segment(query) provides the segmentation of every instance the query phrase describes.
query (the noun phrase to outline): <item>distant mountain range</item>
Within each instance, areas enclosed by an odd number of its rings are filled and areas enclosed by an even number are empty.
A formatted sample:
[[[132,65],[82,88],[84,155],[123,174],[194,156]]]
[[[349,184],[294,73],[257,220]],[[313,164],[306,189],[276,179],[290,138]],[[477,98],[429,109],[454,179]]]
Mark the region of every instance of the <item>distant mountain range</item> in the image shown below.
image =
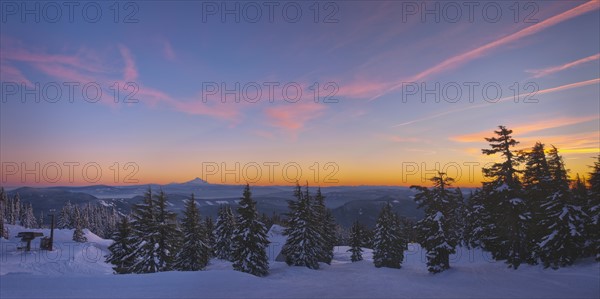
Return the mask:
[[[73,187],[67,186],[38,188],[32,187],[22,187],[7,191],[9,196],[13,196],[18,192],[22,202],[31,202],[37,217],[42,210],[47,216],[52,208],[58,210],[68,201],[79,206],[89,203],[115,207],[121,213],[129,213],[132,204],[141,202],[144,193],[150,188],[155,192],[162,189],[167,195],[170,207],[174,212],[181,213],[184,207],[185,200],[193,193],[204,216],[216,217],[219,205],[228,204],[235,206],[242,193],[244,185],[229,185],[211,184],[199,178],[182,183],[172,183],[163,185],[155,184],[120,186],[97,185]],[[394,210],[400,215],[414,219],[420,219],[423,215],[413,200],[414,192],[407,187],[389,186],[334,186],[320,188],[326,198],[326,205],[330,208],[338,223],[348,228],[356,219],[369,226],[373,225],[382,205],[387,202],[392,203]],[[252,186],[251,190],[259,212],[269,215],[276,214],[282,214],[287,212],[287,201],[293,199],[293,186]],[[316,187],[309,186],[310,190],[314,195]]]

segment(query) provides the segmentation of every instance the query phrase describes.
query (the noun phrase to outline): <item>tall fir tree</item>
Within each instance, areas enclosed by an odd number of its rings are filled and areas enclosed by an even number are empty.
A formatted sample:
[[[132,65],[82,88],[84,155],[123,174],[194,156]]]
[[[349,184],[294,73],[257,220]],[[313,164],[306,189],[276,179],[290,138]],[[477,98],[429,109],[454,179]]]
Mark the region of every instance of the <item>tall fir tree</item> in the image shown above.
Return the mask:
[[[72,218],[73,214],[73,207],[70,201],[68,201],[61,209],[61,210],[59,214],[57,224],[57,228],[62,229],[70,229],[74,228],[74,222]]]
[[[212,217],[206,216],[204,219],[204,227],[207,234],[207,242],[208,246],[212,249],[209,253],[210,257],[214,257],[214,250],[216,241],[215,234],[215,228],[214,223]]]
[[[477,188],[470,195],[467,203],[465,235],[465,244],[470,248],[484,248],[484,242],[489,242],[494,239],[493,233],[495,232],[495,225],[492,220],[491,215],[491,208],[488,201],[487,202],[481,189]]]
[[[74,211],[74,217],[75,227],[72,238],[73,241],[82,243],[87,241],[87,239],[84,234],[83,229],[80,212],[78,207],[76,205]]]
[[[294,190],[295,200],[288,201],[289,212],[288,213],[288,225],[284,231],[284,235],[287,236],[286,243],[282,248],[282,252],[285,256],[287,265],[305,266],[311,269],[319,269],[319,259],[323,257],[322,247],[324,243],[322,233],[322,228],[318,226],[319,224],[316,218],[317,214],[307,187],[303,193],[298,183]]]
[[[214,253],[217,258],[231,261],[234,248],[233,239],[234,234],[236,225],[235,221],[235,217],[229,205],[222,205],[219,209],[214,231],[215,240]]]
[[[0,187],[0,238],[8,239],[9,237],[9,232],[7,227],[5,227],[5,214],[7,209],[8,201],[8,197],[3,187]]]
[[[27,203],[26,205],[25,203],[21,209],[22,213],[21,220],[21,225],[26,228],[37,228],[38,226],[37,220],[34,214],[33,209],[31,203]]]
[[[207,240],[208,236],[201,219],[200,212],[193,193],[190,198],[186,203],[183,220],[182,221],[181,227],[183,238],[183,242],[175,263],[175,269],[185,271],[195,271],[202,270],[208,265],[211,249],[208,245]]]
[[[590,175],[589,180],[590,187],[588,201],[586,208],[589,216],[589,220],[586,226],[586,238],[591,241],[587,244],[588,251],[593,252],[596,258],[596,261],[600,261],[600,155],[598,155],[597,160],[592,167],[592,171],[588,174]]]
[[[40,211],[40,217],[39,217],[37,222],[38,224],[38,228],[40,229],[44,228],[45,224],[45,220],[43,211]]]
[[[363,252],[362,248],[364,245],[364,239],[366,234],[365,230],[361,224],[356,220],[351,227],[350,236],[350,249],[346,252],[351,252],[351,262],[355,262],[363,260],[362,253]]]
[[[522,158],[525,162],[525,169],[523,173],[523,179],[524,193],[527,200],[527,207],[531,214],[531,220],[527,234],[529,258],[529,263],[535,263],[539,257],[537,250],[539,240],[544,236],[546,230],[543,226],[541,222],[545,217],[542,205],[546,200],[552,191],[552,178],[546,157],[545,148],[541,142],[537,142],[531,150],[522,154]]]
[[[122,217],[118,225],[118,230],[112,235],[113,243],[108,248],[110,253],[106,258],[106,262],[114,265],[112,267],[116,274],[124,274],[131,273],[133,269],[132,268],[135,262],[134,247],[134,242],[132,239],[132,228],[130,223],[128,217]]]
[[[134,263],[131,267],[132,273],[152,273],[160,271],[158,247],[156,245],[159,239],[157,225],[157,220],[152,191],[150,187],[145,194],[142,203],[134,204],[132,208],[132,233],[134,242],[134,253],[135,259]]]
[[[404,258],[404,250],[406,246],[406,241],[403,236],[398,217],[392,210],[392,205],[388,202],[383,207],[378,217],[375,228],[373,244],[373,260],[375,267],[380,268],[378,267],[400,268]]]
[[[420,186],[411,186],[411,188],[418,191],[414,199],[418,206],[424,210],[425,214],[424,218],[417,223],[418,239],[420,244],[426,251],[428,270],[433,273],[438,273],[446,270],[450,268],[449,258],[450,254],[454,254],[456,247],[460,241],[460,227],[459,218],[462,199],[462,195],[459,189],[452,189],[451,186],[455,179],[450,178],[444,173],[438,171],[438,175],[432,178],[433,185],[432,189]]]
[[[543,236],[540,238],[537,251],[545,267],[551,267],[555,269],[573,264],[576,258],[580,256],[584,243],[584,224],[582,207],[575,205],[572,194],[569,188],[569,183],[564,163],[556,148],[552,147],[548,154],[548,166],[551,176],[550,194],[542,201],[543,216],[540,221],[540,226],[545,228]]]
[[[575,179],[572,183],[572,187],[571,189],[574,203],[582,207],[586,207],[588,203],[587,201],[589,196],[588,191],[586,184],[586,183],[582,177],[578,174],[576,174],[576,178]],[[587,214],[587,209],[586,212]]]
[[[266,251],[269,244],[266,227],[258,219],[258,214],[256,208],[256,202],[252,200],[249,184],[245,188],[237,210],[238,214],[237,225],[234,238],[233,268],[235,270],[251,274],[257,276],[267,276],[269,269],[269,264]]]
[[[322,193],[320,187],[319,187],[314,198],[314,204],[316,225],[320,230],[320,232],[322,243],[318,246],[320,251],[319,257],[319,261],[330,264],[333,257],[333,253],[336,243],[336,224],[332,212],[325,206],[325,197]]]
[[[486,201],[489,201],[488,207],[492,223],[484,226],[493,231],[485,233],[492,238],[482,240],[485,249],[491,252],[494,258],[498,260],[505,260],[509,266],[516,269],[522,263],[530,260],[529,244],[527,240],[531,215],[523,198],[522,188],[517,173],[518,159],[511,149],[519,143],[511,135],[513,131],[499,125],[499,130],[494,131],[496,137],[484,138],[490,144],[490,149],[482,149],[482,153],[486,155],[500,154],[504,161],[495,163],[488,168],[483,168],[484,176],[491,181],[485,182],[482,189]]]
[[[11,220],[10,224],[15,225],[20,225],[21,209],[21,202],[19,193],[16,193],[13,198],[12,200],[11,211]]]
[[[167,271],[172,269],[173,263],[176,255],[179,249],[178,247],[180,238],[180,231],[177,225],[177,214],[167,209],[167,197],[163,190],[160,190],[155,196],[156,218],[155,216],[156,221],[155,226],[158,232],[157,237],[156,244],[158,251],[158,265],[160,271]]]
[[[4,238],[7,239],[9,238],[9,234],[8,229],[5,225],[5,212],[8,201],[8,198],[6,192],[5,192],[3,187],[0,187],[0,238]]]

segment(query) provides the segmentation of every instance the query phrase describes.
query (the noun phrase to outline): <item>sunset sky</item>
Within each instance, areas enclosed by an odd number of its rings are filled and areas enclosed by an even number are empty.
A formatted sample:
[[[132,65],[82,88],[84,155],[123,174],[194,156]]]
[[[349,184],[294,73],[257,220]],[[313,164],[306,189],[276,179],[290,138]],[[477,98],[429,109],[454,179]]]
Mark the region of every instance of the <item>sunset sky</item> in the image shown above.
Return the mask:
[[[465,3],[458,1],[461,17],[456,21],[456,6],[443,10],[446,1],[426,3],[441,6],[438,14],[409,13],[415,2],[386,1],[312,2],[275,2],[271,21],[264,2],[253,2],[256,6],[244,6],[246,2],[142,1],[126,3],[97,2],[102,14],[94,24],[94,6],[82,12],[86,2],[74,7],[71,21],[66,6],[61,6],[62,14],[57,16],[55,7],[44,7],[44,2],[28,1],[29,9],[38,10],[40,19],[22,13],[23,6],[2,4],[0,55],[1,96],[0,111],[0,146],[3,186],[39,186],[184,182],[199,176],[211,183],[273,185],[291,185],[295,178],[316,185],[399,185],[422,184],[421,178],[439,164],[463,186],[478,186],[482,180],[481,166],[500,157],[485,157],[480,152],[499,124],[512,129],[521,150],[539,141],[557,146],[572,174],[587,174],[600,150],[600,1],[554,1],[520,2],[498,1],[499,14],[495,16],[494,7],[482,11],[485,1],[474,7],[471,21]],[[223,14],[221,8],[235,10],[239,4],[240,22],[231,14]],[[123,103],[130,91],[138,103]],[[233,171],[222,179],[222,165]],[[263,176],[256,180],[257,164]],[[83,86],[87,86],[87,98],[82,96]],[[96,100],[96,86],[103,94]],[[231,91],[221,96],[222,86]],[[252,23],[258,10],[262,17]],[[298,86],[303,94],[296,101]],[[256,98],[258,85],[263,95]],[[115,89],[120,93],[115,104]]]

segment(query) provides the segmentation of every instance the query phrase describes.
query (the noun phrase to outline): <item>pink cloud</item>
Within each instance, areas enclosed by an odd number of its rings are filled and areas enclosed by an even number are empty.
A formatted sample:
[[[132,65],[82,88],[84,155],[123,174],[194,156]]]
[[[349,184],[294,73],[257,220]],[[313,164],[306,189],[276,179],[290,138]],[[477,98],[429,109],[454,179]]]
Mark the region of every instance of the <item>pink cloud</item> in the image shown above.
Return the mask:
[[[122,89],[129,82],[135,83],[138,89],[133,98],[146,105],[153,107],[163,104],[177,111],[189,114],[209,116],[237,123],[240,118],[239,107],[244,105],[229,105],[218,102],[217,104],[203,103],[200,99],[188,100],[177,100],[166,92],[144,85],[139,80],[139,76],[134,57],[129,48],[123,45],[117,47],[123,63],[123,67],[117,76],[111,75],[106,68],[108,59],[99,59],[99,55],[89,51],[79,51],[74,55],[52,54],[41,52],[34,52],[23,46],[20,42],[3,36],[2,41],[8,41],[2,44],[0,65],[3,78],[10,78],[15,81],[22,81],[30,85],[34,85],[23,74],[19,68],[13,66],[12,62],[28,64],[47,76],[66,82],[77,82],[81,84],[92,82],[98,83],[104,90],[101,102],[114,107],[116,106],[111,90],[108,90],[116,81]]]
[[[124,75],[124,80],[128,82],[134,82],[138,78],[138,74],[137,70],[135,66],[134,60],[129,49],[121,45],[119,45],[119,50],[124,61],[125,65],[125,67],[123,71]]]
[[[526,72],[533,74],[533,78],[538,78],[546,76],[558,72],[575,67],[582,64],[600,59],[600,53],[593,55],[574,61],[560,65],[537,70],[526,70]]]
[[[191,101],[173,101],[172,106],[177,110],[188,114],[197,115],[204,115],[218,118],[230,121],[233,124],[237,124],[241,119],[239,109],[239,105],[235,103],[224,103],[218,102],[212,105],[207,103],[202,102],[201,97]]]
[[[34,84],[29,80],[23,74],[19,69],[13,66],[6,63],[2,60],[0,60],[0,77],[2,77],[4,81],[10,81],[18,83],[22,83],[26,85],[27,86],[32,87]]]
[[[311,102],[302,103],[298,102],[299,103],[291,103],[275,107],[267,108],[264,111],[268,119],[270,125],[276,127],[284,129],[291,132],[296,132],[304,128],[306,122],[319,116],[319,114],[326,108],[322,105],[317,103]]]
[[[338,93],[336,94],[337,96],[355,98],[368,98],[374,93],[386,87],[387,83],[369,81],[365,80],[356,80],[348,84],[340,84]]]

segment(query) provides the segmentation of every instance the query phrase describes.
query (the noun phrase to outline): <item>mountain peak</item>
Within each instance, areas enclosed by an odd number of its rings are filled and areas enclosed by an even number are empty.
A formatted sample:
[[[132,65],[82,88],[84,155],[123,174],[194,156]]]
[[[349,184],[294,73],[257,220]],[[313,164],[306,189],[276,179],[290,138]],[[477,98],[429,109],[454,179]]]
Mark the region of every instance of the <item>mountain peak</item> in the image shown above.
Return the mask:
[[[186,182],[183,184],[192,185],[204,185],[208,184],[208,182],[198,177],[197,177],[192,180]]]

